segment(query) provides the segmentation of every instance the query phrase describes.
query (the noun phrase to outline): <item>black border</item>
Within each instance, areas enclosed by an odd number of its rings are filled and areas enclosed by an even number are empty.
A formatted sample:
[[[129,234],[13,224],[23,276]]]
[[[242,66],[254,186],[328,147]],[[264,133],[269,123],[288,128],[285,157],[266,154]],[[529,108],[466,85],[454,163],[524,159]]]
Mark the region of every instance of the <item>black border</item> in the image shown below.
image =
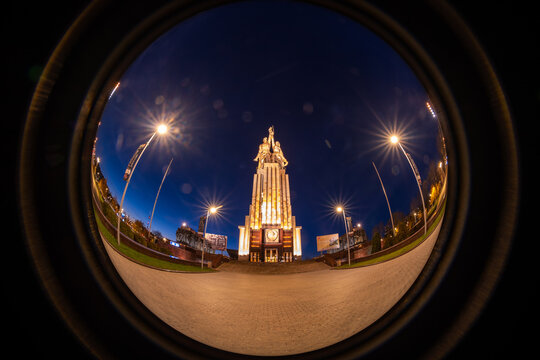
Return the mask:
[[[406,324],[406,330],[391,338],[384,347],[377,349],[367,357],[439,355],[447,352],[460,337],[452,335],[468,329],[466,324],[450,332],[445,331],[461,319],[466,323],[473,322],[491,293],[499,276],[498,272],[481,275],[485,269],[503,269],[510,238],[498,239],[501,232],[512,233],[517,202],[516,155],[512,140],[512,124],[504,108],[504,99],[493,73],[489,74],[489,66],[466,27],[447,5],[438,2],[398,4],[378,1],[376,5],[406,27],[429,53],[444,74],[456,99],[471,152],[471,165],[465,175],[470,175],[472,193],[464,236],[455,261],[435,294],[419,314]],[[99,1],[90,5],[76,25],[87,29],[76,34],[76,40],[67,51],[64,43],[59,45],[69,54],[69,62],[53,55],[48,74],[54,77],[61,68],[59,80],[43,84],[46,89],[38,88],[37,99],[42,89],[48,96],[43,101],[44,108],[32,109],[41,113],[40,121],[47,121],[46,126],[35,129],[42,142],[30,153],[22,152],[23,157],[30,158],[33,172],[30,178],[23,176],[29,165],[25,163],[19,180],[24,184],[18,189],[35,190],[32,199],[37,201],[41,217],[34,223],[26,223],[26,235],[31,237],[54,232],[54,245],[47,236],[47,241],[39,244],[29,242],[29,248],[41,257],[38,263],[45,288],[65,294],[68,303],[57,303],[57,309],[72,311],[67,318],[75,324],[79,318],[85,320],[84,339],[100,357],[125,357],[128,347],[121,347],[137,340],[138,355],[148,352],[162,358],[170,355],[130,326],[103,294],[103,288],[89,272],[78,249],[70,240],[84,229],[78,225],[71,227],[70,216],[77,213],[84,214],[84,209],[78,208],[76,200],[70,204],[65,190],[69,188],[67,161],[75,133],[75,140],[84,138],[85,129],[66,117],[55,118],[60,108],[63,113],[78,114],[82,103],[82,99],[95,75],[96,59],[83,56],[84,50],[100,47],[105,31],[96,31],[95,22],[107,20],[111,23],[116,14],[126,9],[126,4]],[[331,6],[349,15],[366,3],[342,2]],[[142,19],[151,12],[149,4],[138,5],[131,9],[128,17]],[[52,210],[65,221],[60,231],[49,223],[47,212]],[[126,27],[121,21],[103,29],[120,36]],[[103,345],[103,335],[124,334],[116,338],[114,344]],[[66,74],[82,80],[76,88],[70,87]],[[64,328],[61,338],[72,344],[77,344]],[[99,305],[101,318],[88,322],[95,315],[91,308]],[[461,312],[473,297],[477,302],[472,310]],[[49,309],[46,319],[63,328]],[[25,329],[36,318],[27,317],[18,330]],[[491,250],[478,260],[478,251],[487,247]],[[504,202],[515,205],[510,214]],[[484,216],[495,211],[497,220]],[[506,159],[506,163],[500,171],[499,159]],[[499,169],[497,179],[493,179],[493,169]],[[481,248],[475,240],[480,238],[485,242]],[[21,302],[27,306],[33,302],[26,299]],[[39,336],[55,341],[42,332]],[[42,261],[47,258],[51,260],[48,266]],[[61,295],[52,301],[64,301]],[[21,203],[23,212],[29,204]],[[63,100],[62,104],[55,102],[60,96]],[[57,251],[61,243],[64,252]],[[67,35],[73,36],[73,27]],[[453,113],[447,105],[444,110]],[[137,307],[137,301],[128,305]],[[90,110],[85,103],[81,108]],[[36,342],[26,337],[26,342]],[[58,349],[66,349],[59,343]],[[70,176],[79,176],[72,171]],[[18,283],[15,289],[22,290]],[[486,158],[486,152],[493,158]]]

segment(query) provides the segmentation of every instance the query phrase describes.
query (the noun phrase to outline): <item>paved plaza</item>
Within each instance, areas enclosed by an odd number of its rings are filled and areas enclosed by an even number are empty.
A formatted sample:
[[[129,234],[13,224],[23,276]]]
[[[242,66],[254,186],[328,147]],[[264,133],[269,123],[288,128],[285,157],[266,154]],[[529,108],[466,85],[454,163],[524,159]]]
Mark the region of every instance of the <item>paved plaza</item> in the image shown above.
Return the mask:
[[[224,264],[214,273],[184,273],[156,270],[133,262],[118,253],[105,242],[108,253],[121,276],[132,291],[150,310],[165,322],[182,333],[205,344],[228,351],[252,355],[289,355],[319,349],[345,339],[367,327],[389,310],[406,292],[420,273],[430,254],[440,230],[440,224],[427,240],[411,251],[399,257],[376,265],[346,270],[333,270],[321,263],[309,263],[303,271],[298,269],[291,273],[277,271],[273,274],[259,272],[248,264],[244,272],[239,264]]]

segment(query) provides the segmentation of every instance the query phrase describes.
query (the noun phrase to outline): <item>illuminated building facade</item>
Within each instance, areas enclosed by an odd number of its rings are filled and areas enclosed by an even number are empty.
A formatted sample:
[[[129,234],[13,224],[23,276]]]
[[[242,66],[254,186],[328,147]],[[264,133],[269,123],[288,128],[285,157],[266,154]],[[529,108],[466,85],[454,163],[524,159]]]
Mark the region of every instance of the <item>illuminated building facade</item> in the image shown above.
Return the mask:
[[[278,141],[274,141],[274,130],[272,126],[269,130],[269,136],[264,138],[262,143],[259,147],[259,152],[254,161],[258,161],[257,170],[253,178],[252,199],[249,208],[249,214],[245,218],[245,226],[239,226],[239,239],[238,256],[239,260],[245,260],[253,262],[290,262],[301,257],[301,227],[296,225],[296,218],[292,214],[290,195],[289,177],[285,170],[288,163],[284,156]]]

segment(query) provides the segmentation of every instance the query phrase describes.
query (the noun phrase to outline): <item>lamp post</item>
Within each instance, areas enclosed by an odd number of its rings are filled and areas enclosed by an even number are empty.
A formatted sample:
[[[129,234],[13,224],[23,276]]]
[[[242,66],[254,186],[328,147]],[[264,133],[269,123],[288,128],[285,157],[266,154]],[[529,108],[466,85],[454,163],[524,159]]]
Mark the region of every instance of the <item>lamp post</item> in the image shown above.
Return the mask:
[[[207,213],[206,216],[204,229],[203,234],[203,243],[202,250],[201,265],[201,269],[203,269],[204,261],[204,256],[205,240],[206,230],[209,217],[210,214],[214,214],[216,213],[218,209],[222,207],[222,204],[221,206],[215,207],[213,206],[207,209]]]
[[[373,161],[372,160],[373,167],[374,167],[380,181],[383,192],[385,196],[391,220],[392,228],[394,237],[395,239],[395,229],[393,220],[393,216],[391,210],[391,209],[385,188],[376,166],[375,165]]]
[[[166,170],[161,183],[158,189],[158,190],[153,207],[153,208],[150,219],[149,226],[149,233],[151,233],[151,230],[153,218],[154,213],[158,197],[160,193],[161,188],[167,175],[169,171],[170,166],[173,160],[173,158],[171,158],[171,159]]]
[[[117,228],[117,238],[118,246],[120,243],[120,225],[121,217],[123,210],[123,204],[126,192],[132,176],[139,161],[142,155],[152,141],[156,134],[165,134],[168,129],[166,125],[162,124],[157,127],[157,128],[150,138],[144,146],[144,147],[138,156],[132,168],[126,181],[126,184],[122,196],[120,206],[120,213],[118,217]]]
[[[391,136],[390,141],[393,144],[397,144],[400,148],[408,161],[418,186],[419,191],[421,198],[423,208],[424,226],[424,234],[428,233],[427,232],[427,224],[426,213],[425,204],[419,180],[420,176],[416,169],[415,168],[409,154],[406,153],[403,147],[400,142],[398,137],[394,135],[395,136]]]
[[[345,210],[343,207],[339,206],[336,209],[337,212],[343,214],[343,216],[345,227],[345,231],[347,244],[348,252],[348,264],[350,267],[350,244],[348,234],[348,230],[345,212]]]

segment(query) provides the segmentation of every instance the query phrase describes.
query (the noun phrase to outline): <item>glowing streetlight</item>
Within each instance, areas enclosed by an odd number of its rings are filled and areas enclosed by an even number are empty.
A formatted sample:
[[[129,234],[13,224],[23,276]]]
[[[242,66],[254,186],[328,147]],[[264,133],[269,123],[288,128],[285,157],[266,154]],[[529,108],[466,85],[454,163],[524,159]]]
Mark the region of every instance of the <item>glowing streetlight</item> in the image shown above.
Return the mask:
[[[160,134],[165,134],[168,130],[168,129],[167,125],[163,124],[160,124],[157,128],[157,132]]]
[[[348,252],[348,264],[350,267],[350,244],[348,234],[348,230],[345,212],[345,210],[343,207],[339,206],[336,209],[337,212],[343,214],[343,216],[345,227],[345,231],[347,244]]]
[[[126,184],[121,199],[120,208],[123,209],[123,204],[126,192],[132,176],[139,161],[142,155],[158,132],[161,135],[166,133],[168,129],[166,125],[162,124],[156,128],[156,130],[144,146],[139,154],[136,159],[133,166],[130,170],[129,175],[126,180]],[[117,228],[117,241],[120,245],[120,223],[121,213],[118,217]]]
[[[201,269],[203,269],[204,261],[204,254],[205,242],[206,230],[209,216],[211,215],[209,214],[215,214],[217,211],[219,209],[223,206],[221,205],[219,206],[213,206],[207,209],[207,213],[206,216],[204,229],[203,234],[203,241],[202,252],[201,265]]]
[[[420,183],[419,181],[420,177],[419,173],[414,169],[417,168],[413,164],[413,163],[412,159],[408,153],[406,153],[397,136],[394,135],[390,137],[390,142],[393,144],[398,144],[403,153],[408,161],[414,176],[417,183],[422,202],[423,209],[424,225],[424,234],[428,233],[427,232],[427,225],[426,212],[424,200],[422,192]]]

